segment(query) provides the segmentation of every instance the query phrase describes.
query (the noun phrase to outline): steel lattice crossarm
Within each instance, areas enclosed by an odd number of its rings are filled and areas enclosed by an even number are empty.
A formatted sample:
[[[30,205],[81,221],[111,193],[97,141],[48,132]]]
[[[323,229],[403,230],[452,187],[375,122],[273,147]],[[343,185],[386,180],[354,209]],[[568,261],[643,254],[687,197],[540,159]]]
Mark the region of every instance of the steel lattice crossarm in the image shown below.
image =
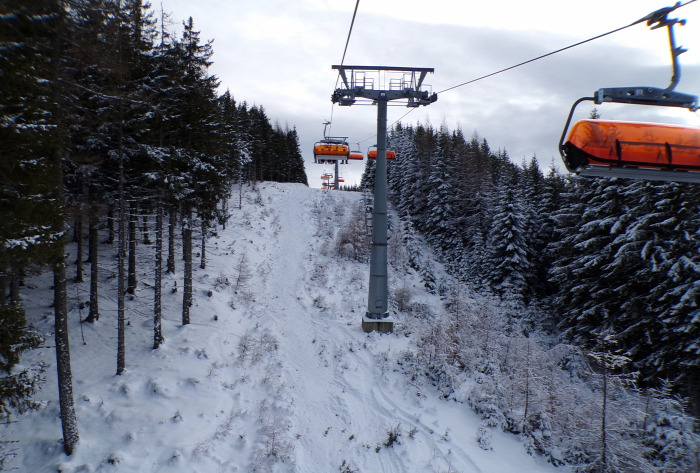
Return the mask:
[[[379,100],[384,101],[405,101],[405,105],[409,107],[417,107],[421,105],[429,105],[437,100],[437,94],[427,90],[431,87],[424,85],[424,80],[427,74],[435,72],[433,68],[396,67],[390,66],[360,66],[332,65],[333,69],[338,70],[344,87],[336,89],[331,98],[332,102],[337,103],[342,106],[349,106],[354,104],[360,99],[365,99],[373,103]]]

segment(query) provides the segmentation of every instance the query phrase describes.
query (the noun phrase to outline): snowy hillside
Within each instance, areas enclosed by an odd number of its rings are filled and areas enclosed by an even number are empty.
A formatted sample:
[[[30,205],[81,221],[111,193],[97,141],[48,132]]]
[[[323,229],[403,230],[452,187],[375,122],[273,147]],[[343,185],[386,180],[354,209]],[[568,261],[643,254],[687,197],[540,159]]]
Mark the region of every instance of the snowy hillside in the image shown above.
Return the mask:
[[[242,210],[235,196],[229,225],[208,241],[208,269],[195,269],[195,297],[191,325],[181,326],[181,273],[165,281],[163,301],[165,345],[153,351],[151,251],[140,245],[142,271],[136,296],[127,302],[127,372],[116,377],[116,279],[112,247],[103,247],[101,318],[96,324],[78,323],[87,314],[78,302],[88,300],[88,283],[69,283],[71,351],[80,442],[74,455],[66,457],[62,450],[53,348],[49,346],[26,355],[25,364],[42,359],[48,363],[47,382],[38,396],[46,408],[23,416],[1,432],[2,440],[17,440],[14,457],[8,466],[22,472],[255,472],[439,472],[530,473],[567,470],[528,455],[517,437],[493,430],[492,451],[481,449],[476,440],[481,418],[465,404],[442,399],[436,390],[413,386],[406,375],[396,370],[398,353],[415,343],[411,328],[419,322],[402,313],[397,314],[394,335],[364,334],[359,325],[366,306],[368,265],[340,258],[335,248],[335,231],[348,225],[361,201],[360,193],[327,192],[296,184],[263,183],[244,192]],[[44,275],[30,278],[23,294],[29,320],[47,336],[47,345],[52,345],[51,278]],[[412,288],[412,298],[440,312],[441,300],[425,291],[416,273],[390,271],[390,286]]]

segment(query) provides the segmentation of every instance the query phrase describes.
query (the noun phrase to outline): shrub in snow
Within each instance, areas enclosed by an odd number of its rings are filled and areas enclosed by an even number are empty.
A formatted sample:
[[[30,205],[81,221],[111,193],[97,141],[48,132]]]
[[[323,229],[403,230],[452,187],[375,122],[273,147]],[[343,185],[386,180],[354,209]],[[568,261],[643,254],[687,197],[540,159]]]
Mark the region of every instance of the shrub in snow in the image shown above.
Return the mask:
[[[357,204],[354,209],[352,216],[347,225],[344,226],[338,231],[335,244],[337,253],[340,257],[360,262],[367,262],[369,258],[370,241],[365,224],[364,215],[364,210],[361,204]]]
[[[240,259],[237,263],[235,267],[236,276],[233,283],[233,288],[236,293],[243,289],[247,288],[250,281],[253,275],[252,271],[250,267],[248,258],[246,254],[243,254]]]
[[[338,469],[340,473],[358,473],[359,470],[356,469],[352,467],[350,463],[345,460],[344,459]]]
[[[398,311],[403,312],[409,309],[411,306],[412,299],[414,295],[414,290],[405,283],[404,285],[394,290],[393,294],[395,303],[396,302]]]
[[[4,471],[5,467],[13,457],[17,455],[18,448],[10,448],[10,446],[13,446],[19,443],[18,441],[6,441],[0,440],[0,471]]]
[[[204,459],[210,455],[211,448],[211,444],[206,441],[199,441],[195,446],[193,450],[192,455],[195,459],[200,460]]]
[[[645,456],[656,468],[663,468],[663,472],[678,473],[689,471],[700,471],[700,436],[694,428],[698,421],[685,412],[683,400],[669,395],[670,386],[666,385],[661,390],[649,390],[645,399],[644,418],[644,443],[647,448]]]
[[[246,330],[239,340],[238,348],[239,350],[239,359],[244,362],[249,358],[253,365],[263,359],[278,348],[278,341],[267,329],[263,329],[258,324],[253,329]]]
[[[228,277],[222,272],[221,271],[215,280],[214,285],[215,289],[220,290],[231,285],[231,283]]]
[[[261,425],[259,431],[259,436],[260,444],[255,455],[256,460],[253,466],[253,471],[272,471],[272,464],[280,462],[286,462],[291,460],[294,450],[294,445],[290,437],[291,424],[289,420],[289,414],[285,408],[280,402],[276,401],[269,402],[266,398],[260,404],[259,409],[260,413],[259,420]]]
[[[394,428],[390,429],[387,433],[387,439],[383,442],[384,447],[391,447],[395,444],[401,444],[401,438],[402,434],[401,429],[401,425],[399,422]]]
[[[39,390],[44,381],[45,366],[43,362],[38,363],[30,367],[18,369],[21,355],[27,351],[36,348],[43,342],[43,338],[35,331],[27,327],[24,309],[18,303],[0,305],[0,367],[0,422],[9,422],[10,416],[14,413],[23,413],[29,410],[40,408],[41,404],[35,401],[31,400],[31,396]]]
[[[477,430],[477,442],[480,447],[485,450],[492,450],[492,433],[490,429],[487,425],[481,424]]]

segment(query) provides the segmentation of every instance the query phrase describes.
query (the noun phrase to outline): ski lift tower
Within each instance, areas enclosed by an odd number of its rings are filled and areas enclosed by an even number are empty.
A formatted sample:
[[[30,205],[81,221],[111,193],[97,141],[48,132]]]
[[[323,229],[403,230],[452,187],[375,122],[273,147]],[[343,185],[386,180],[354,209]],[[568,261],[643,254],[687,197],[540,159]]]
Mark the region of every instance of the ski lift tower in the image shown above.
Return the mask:
[[[391,67],[387,66],[357,66],[333,65],[332,68],[339,71],[343,87],[335,90],[331,101],[342,106],[349,106],[357,104],[377,105],[377,155],[375,173],[374,204],[372,216],[372,246],[370,260],[370,274],[368,300],[368,309],[362,321],[362,327],[365,332],[391,333],[393,329],[393,322],[388,309],[387,248],[387,174],[386,149],[387,127],[387,106],[390,101],[395,101],[410,107],[426,106],[437,100],[437,94],[423,89],[426,75],[434,72],[434,68]]]

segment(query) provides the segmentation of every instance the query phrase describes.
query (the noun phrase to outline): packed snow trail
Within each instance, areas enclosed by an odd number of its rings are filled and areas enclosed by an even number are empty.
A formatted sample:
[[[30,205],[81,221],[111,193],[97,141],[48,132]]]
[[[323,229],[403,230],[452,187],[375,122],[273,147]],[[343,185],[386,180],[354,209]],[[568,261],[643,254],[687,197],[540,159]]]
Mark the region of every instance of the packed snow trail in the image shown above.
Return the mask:
[[[23,416],[2,431],[6,439],[19,440],[21,447],[11,465],[21,471],[180,473],[202,472],[340,473],[448,473],[525,473],[566,472],[527,455],[516,437],[493,431],[493,451],[480,450],[475,439],[480,420],[465,404],[442,400],[431,387],[414,388],[397,368],[396,357],[414,343],[403,315],[398,313],[395,334],[363,334],[360,323],[366,308],[368,265],[340,258],[335,248],[336,230],[348,224],[354,206],[362,204],[360,193],[322,191],[295,184],[261,183],[245,190],[242,209],[234,208],[226,229],[218,229],[209,241],[207,270],[196,269],[191,325],[181,326],[181,266],[176,274],[167,276],[163,293],[165,343],[157,350],[152,350],[152,248],[140,248],[147,257],[139,259],[139,287],[134,298],[127,301],[127,372],[114,376],[116,340],[114,261],[103,259],[100,322],[80,325],[80,302],[87,299],[84,285],[70,285],[70,330],[76,405],[81,439],[75,454],[67,458],[61,451],[55,375],[51,350],[37,350],[27,356],[26,363],[42,359],[49,364],[46,387],[37,396],[47,407]],[[50,337],[52,329],[50,275],[38,276],[28,284],[26,302],[29,319]],[[415,296],[438,311],[441,303],[437,296],[422,292]],[[405,273],[406,282],[420,290],[422,285],[418,275]],[[114,248],[103,246],[101,254],[110,255]]]
[[[291,426],[289,433],[295,440],[295,471],[337,470],[346,465],[359,471],[376,472],[440,471],[493,472],[492,466],[504,466],[497,457],[481,463],[487,469],[482,469],[472,457],[472,450],[479,456],[490,456],[477,447],[474,439],[479,419],[465,406],[436,401],[410,399],[406,394],[405,380],[380,360],[406,346],[406,338],[393,335],[364,334],[359,326],[366,302],[366,266],[346,261],[334,254],[334,230],[343,226],[362,196],[352,193],[314,192],[293,192],[288,185],[264,184],[264,203],[276,202],[264,215],[262,226],[267,234],[259,239],[263,242],[262,252],[270,261],[258,261],[259,266],[270,269],[263,276],[266,295],[256,300],[258,314],[264,314],[271,330],[279,341],[284,381],[291,395]],[[526,459],[519,467],[520,471],[528,471],[526,465],[533,464],[533,471],[540,471],[513,438],[507,443]],[[402,435],[396,443],[386,446],[388,435],[393,428]],[[444,422],[439,415],[441,409],[447,409],[455,415]],[[435,414],[424,421],[426,404]],[[364,273],[358,282],[353,270]],[[471,428],[464,429],[459,418]],[[461,448],[462,441],[471,448]],[[350,287],[356,288],[349,298]]]

